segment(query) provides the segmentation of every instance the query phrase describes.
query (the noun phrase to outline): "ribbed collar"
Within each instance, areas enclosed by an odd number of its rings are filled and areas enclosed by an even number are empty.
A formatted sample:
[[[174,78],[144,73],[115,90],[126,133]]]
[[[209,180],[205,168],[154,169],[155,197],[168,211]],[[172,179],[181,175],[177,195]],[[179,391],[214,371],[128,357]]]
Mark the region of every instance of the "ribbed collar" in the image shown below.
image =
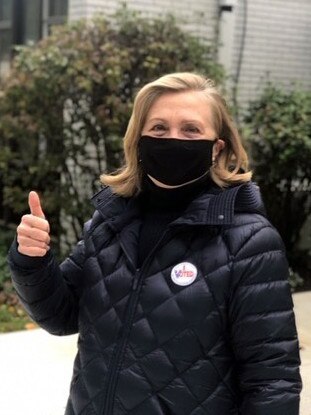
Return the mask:
[[[235,211],[254,213],[259,213],[265,215],[265,211],[258,186],[251,182],[221,190],[216,193],[209,193],[208,190],[196,197],[186,208],[180,217],[173,222],[173,224],[200,225],[228,225],[232,224]],[[140,205],[137,197],[129,198],[124,198],[112,193],[110,187],[105,187],[91,198],[93,204],[103,217],[114,222],[114,226],[120,228],[135,218],[139,218],[141,211]]]

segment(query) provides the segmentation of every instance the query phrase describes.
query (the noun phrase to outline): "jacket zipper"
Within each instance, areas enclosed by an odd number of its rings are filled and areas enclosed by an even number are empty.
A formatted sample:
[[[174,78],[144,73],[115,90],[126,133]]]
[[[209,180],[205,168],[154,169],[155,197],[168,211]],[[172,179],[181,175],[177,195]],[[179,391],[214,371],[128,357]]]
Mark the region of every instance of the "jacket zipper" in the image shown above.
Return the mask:
[[[103,415],[112,415],[113,411],[114,399],[115,391],[117,383],[119,371],[122,362],[122,358],[130,331],[131,325],[138,296],[137,293],[137,283],[135,284],[136,279],[138,276],[139,270],[137,270],[133,283],[132,287],[132,291],[127,309],[127,318],[123,330],[121,338],[118,343],[114,352],[107,377],[108,384],[105,398],[104,409],[105,410],[101,411]]]
[[[103,415],[112,415],[113,413],[114,399],[118,378],[119,371],[123,360],[123,356],[130,332],[141,288],[143,279],[143,271],[147,266],[153,254],[161,243],[162,243],[167,235],[167,232],[165,232],[145,260],[140,269],[136,269],[126,313],[127,317],[123,329],[121,337],[115,348],[115,350],[111,359],[109,370],[107,376],[107,388],[103,407],[100,412]],[[125,246],[119,241],[121,246],[127,257],[130,258]],[[130,261],[131,265],[135,268],[133,262]]]

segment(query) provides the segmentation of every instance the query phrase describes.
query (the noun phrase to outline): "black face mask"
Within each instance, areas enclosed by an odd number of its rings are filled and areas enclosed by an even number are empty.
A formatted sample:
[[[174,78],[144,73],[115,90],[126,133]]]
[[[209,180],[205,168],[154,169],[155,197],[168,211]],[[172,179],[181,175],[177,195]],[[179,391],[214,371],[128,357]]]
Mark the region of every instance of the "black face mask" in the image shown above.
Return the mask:
[[[139,158],[144,172],[164,184],[173,186],[185,184],[191,181],[198,179],[208,172],[212,164],[212,155],[214,143],[218,140],[194,139],[158,138],[146,136],[142,136],[138,144]]]

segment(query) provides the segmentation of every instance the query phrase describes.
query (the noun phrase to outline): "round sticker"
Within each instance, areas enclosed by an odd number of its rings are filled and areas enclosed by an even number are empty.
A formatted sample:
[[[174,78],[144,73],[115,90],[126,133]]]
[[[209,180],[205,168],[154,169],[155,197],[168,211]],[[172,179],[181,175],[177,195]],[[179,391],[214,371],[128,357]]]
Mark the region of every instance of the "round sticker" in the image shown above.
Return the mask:
[[[171,278],[174,283],[181,286],[186,286],[191,284],[196,279],[197,275],[197,268],[192,264],[188,262],[183,262],[179,264],[178,264],[172,269],[171,274]]]

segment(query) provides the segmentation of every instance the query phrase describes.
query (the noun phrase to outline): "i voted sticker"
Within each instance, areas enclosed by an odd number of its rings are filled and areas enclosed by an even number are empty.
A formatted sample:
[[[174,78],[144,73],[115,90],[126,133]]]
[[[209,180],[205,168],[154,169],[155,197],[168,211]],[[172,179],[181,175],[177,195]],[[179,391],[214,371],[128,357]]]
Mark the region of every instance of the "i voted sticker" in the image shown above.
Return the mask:
[[[197,276],[197,268],[192,264],[188,262],[183,262],[179,264],[178,264],[172,269],[171,274],[171,278],[174,283],[181,286],[185,286],[189,285],[193,283]]]

